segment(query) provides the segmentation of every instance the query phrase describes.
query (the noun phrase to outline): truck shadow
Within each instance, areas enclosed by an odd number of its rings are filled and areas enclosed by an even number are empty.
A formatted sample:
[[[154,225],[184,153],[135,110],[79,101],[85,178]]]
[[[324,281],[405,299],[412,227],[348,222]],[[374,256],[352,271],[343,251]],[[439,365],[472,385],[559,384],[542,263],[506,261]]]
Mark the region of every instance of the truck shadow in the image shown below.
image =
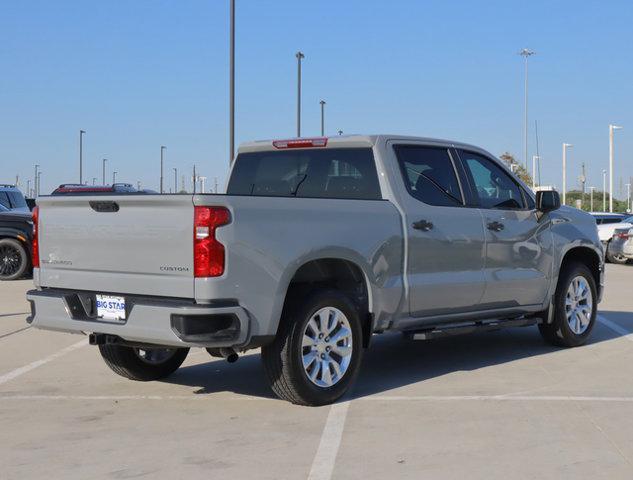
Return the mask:
[[[359,398],[414,384],[453,373],[472,371],[532,357],[550,354],[562,350],[544,343],[536,327],[512,328],[499,331],[426,341],[407,341],[398,333],[374,336],[370,349],[366,351],[360,373],[352,393],[352,398]],[[236,364],[228,364],[225,360],[214,359],[209,362],[183,367],[165,381],[170,383],[198,387],[194,394],[211,394],[221,392],[233,392],[237,394],[266,398],[276,398],[268,386],[259,353],[242,356]],[[589,345],[610,341],[623,336],[597,321]],[[601,315],[633,332],[633,313],[602,311]]]

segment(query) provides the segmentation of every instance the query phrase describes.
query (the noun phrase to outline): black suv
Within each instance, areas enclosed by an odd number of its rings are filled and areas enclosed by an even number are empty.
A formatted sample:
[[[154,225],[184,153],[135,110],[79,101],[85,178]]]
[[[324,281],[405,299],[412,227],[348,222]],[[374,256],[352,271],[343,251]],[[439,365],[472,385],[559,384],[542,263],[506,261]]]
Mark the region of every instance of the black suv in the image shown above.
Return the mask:
[[[20,211],[10,210],[2,204],[0,204],[0,280],[14,280],[22,277],[30,271],[31,265],[31,245],[33,224],[31,213],[26,209],[27,213]]]
[[[27,213],[31,211],[24,196],[20,190],[15,185],[10,185],[0,184],[0,205],[11,211],[15,211]]]

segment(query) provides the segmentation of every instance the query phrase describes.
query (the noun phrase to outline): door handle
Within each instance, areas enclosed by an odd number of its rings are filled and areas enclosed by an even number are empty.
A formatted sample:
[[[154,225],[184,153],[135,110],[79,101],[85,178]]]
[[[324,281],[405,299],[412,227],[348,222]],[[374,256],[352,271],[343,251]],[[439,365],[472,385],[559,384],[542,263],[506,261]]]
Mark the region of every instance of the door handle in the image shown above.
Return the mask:
[[[487,224],[487,228],[492,231],[498,232],[503,230],[504,228],[504,224],[497,221],[492,221],[494,222],[490,222]]]
[[[419,230],[424,231],[428,231],[434,228],[434,224],[425,220],[419,220],[421,221],[414,222],[412,225],[413,228]]]

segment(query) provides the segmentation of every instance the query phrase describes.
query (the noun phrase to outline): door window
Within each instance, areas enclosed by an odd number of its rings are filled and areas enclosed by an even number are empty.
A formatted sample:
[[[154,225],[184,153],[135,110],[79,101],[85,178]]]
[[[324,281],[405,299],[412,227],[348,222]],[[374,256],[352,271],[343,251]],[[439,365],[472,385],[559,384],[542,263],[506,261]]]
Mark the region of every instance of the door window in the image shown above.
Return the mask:
[[[0,204],[9,209],[11,208],[11,205],[7,192],[0,192]]]
[[[460,206],[464,204],[457,175],[451,158],[446,148],[405,145],[398,145],[395,149],[405,185],[411,196],[429,205],[444,206]]]
[[[481,208],[498,209],[522,209],[526,206],[519,185],[511,178],[512,177],[493,161],[481,155],[465,151],[460,151],[459,153],[467,170],[470,175],[480,203]]]

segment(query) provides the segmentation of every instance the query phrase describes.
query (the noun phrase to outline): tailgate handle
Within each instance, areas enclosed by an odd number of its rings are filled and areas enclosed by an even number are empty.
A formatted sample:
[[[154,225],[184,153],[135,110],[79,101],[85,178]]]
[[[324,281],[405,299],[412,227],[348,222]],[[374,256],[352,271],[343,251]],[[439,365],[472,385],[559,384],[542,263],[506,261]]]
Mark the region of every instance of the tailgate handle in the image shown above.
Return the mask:
[[[100,213],[117,212],[119,211],[119,206],[116,202],[112,201],[90,201],[89,203],[91,208],[95,211]]]

